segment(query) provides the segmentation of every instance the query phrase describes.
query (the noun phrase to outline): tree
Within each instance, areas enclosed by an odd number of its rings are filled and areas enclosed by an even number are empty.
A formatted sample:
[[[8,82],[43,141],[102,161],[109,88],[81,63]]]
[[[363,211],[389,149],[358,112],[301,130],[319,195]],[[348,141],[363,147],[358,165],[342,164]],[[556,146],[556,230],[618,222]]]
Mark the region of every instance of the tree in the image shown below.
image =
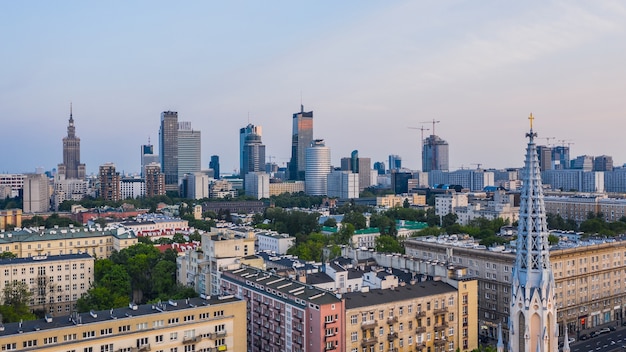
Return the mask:
[[[337,222],[335,218],[331,217],[329,217],[323,224],[323,226],[328,227],[337,227]]]
[[[410,208],[410,204],[408,200],[408,198],[405,198],[403,202],[403,208]]]
[[[559,243],[559,237],[551,234],[548,237],[548,241],[550,245],[555,245]]]
[[[355,229],[356,230],[365,229],[367,226],[367,221],[365,217],[362,213],[354,211],[349,211],[351,212],[345,213],[343,218],[342,223],[349,223],[353,225]]]
[[[5,286],[2,293],[3,297],[2,298],[3,305],[0,306],[0,314],[2,314],[2,322],[16,322],[22,320],[31,320],[36,319],[35,315],[30,312],[28,305],[32,295],[26,283],[19,281],[12,281]]]
[[[11,252],[7,251],[0,253],[0,259],[12,259],[17,258],[17,255]]]
[[[458,219],[458,216],[454,213],[449,213],[442,217],[442,222],[441,226],[443,227],[447,227],[455,224]]]
[[[404,248],[395,237],[387,235],[380,235],[375,240],[375,247],[377,252],[390,253],[404,253]]]

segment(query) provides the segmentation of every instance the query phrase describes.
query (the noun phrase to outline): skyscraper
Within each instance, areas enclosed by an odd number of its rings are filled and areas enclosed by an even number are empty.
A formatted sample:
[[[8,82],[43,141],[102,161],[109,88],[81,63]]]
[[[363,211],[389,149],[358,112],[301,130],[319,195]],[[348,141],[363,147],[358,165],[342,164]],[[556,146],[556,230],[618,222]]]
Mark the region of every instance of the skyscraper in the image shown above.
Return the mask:
[[[85,164],[80,164],[80,138],[76,137],[72,111],[72,107],[70,104],[70,112],[69,123],[67,129],[67,136],[63,138],[63,163],[58,165],[58,174],[65,176],[65,179],[85,179]]]
[[[445,171],[449,170],[449,147],[447,142],[435,135],[431,135],[425,139],[422,152],[422,171],[427,172],[434,170],[441,170]]]
[[[178,123],[178,173],[179,181],[184,175],[201,171],[201,132],[197,130],[193,130],[191,126],[191,122],[186,121]]]
[[[363,190],[371,185],[371,158],[363,158],[359,157],[358,150],[354,150],[351,154],[350,158],[341,158],[341,170],[346,171],[350,171],[359,175],[359,190]]]
[[[392,171],[392,170],[399,171],[402,167],[402,158],[398,155],[389,155],[389,173],[393,172]]]
[[[121,200],[121,178],[119,172],[116,172],[116,168],[114,164],[110,163],[99,166],[99,169],[100,197],[106,201],[117,201]]]
[[[47,212],[50,208],[50,199],[49,188],[50,182],[48,178],[45,174],[27,174],[24,180],[23,189],[23,209],[24,213],[32,213]]]
[[[239,133],[240,155],[240,167],[239,169],[242,179],[245,174],[241,171],[244,169],[245,158],[244,160],[244,146],[246,139],[248,135],[254,133],[261,137],[262,137],[262,126],[256,126],[252,124],[249,124],[245,127],[241,128]],[[214,177],[217,178],[219,177]]]
[[[178,119],[177,112],[169,111],[161,112],[161,122],[159,136],[160,141],[159,145],[160,151],[159,155],[161,163],[161,169],[165,176],[165,183],[166,191],[178,192]]]
[[[549,254],[548,232],[541,177],[536,146],[533,139],[538,135],[532,129],[533,117],[531,113],[530,118],[530,132],[525,135],[529,138],[526,153],[525,167],[523,171],[517,246],[515,265],[513,269],[510,307],[509,330],[509,352],[528,352],[532,351],[553,352],[558,351],[558,339],[555,284],[554,277],[550,263]]]
[[[552,156],[552,160],[554,164],[554,169],[560,170],[563,169],[568,169],[570,166],[570,155],[569,146],[555,146],[552,150],[553,154]]]
[[[542,171],[551,170],[552,168],[552,156],[553,152],[551,147],[538,145],[537,148],[538,158],[541,172]]]
[[[306,162],[305,169],[306,174],[305,189],[306,194],[311,195],[327,195],[327,175],[331,172],[330,155],[330,148],[326,147],[323,139],[313,140],[310,146],[306,151],[305,158]]]
[[[302,104],[301,107],[301,111],[293,114],[292,127],[293,125],[292,140],[292,152],[289,167],[289,179],[294,180],[305,180],[306,160],[306,151],[313,141],[313,111],[305,112]]]
[[[212,155],[210,159],[209,168],[213,170],[213,178],[218,179],[220,178],[220,169],[219,156],[217,155]]]
[[[375,162],[373,167],[377,172],[378,175],[384,175],[386,170],[386,167],[384,162]]]
[[[240,177],[245,179],[245,175],[250,172],[265,172],[265,145],[263,145],[261,140],[261,136],[255,133],[250,133],[246,138],[244,145],[243,152],[243,163]]]
[[[158,155],[154,154],[154,147],[148,140],[148,144],[144,145],[141,146],[141,177],[145,176],[145,167],[149,164],[156,162],[158,163],[159,159]]]

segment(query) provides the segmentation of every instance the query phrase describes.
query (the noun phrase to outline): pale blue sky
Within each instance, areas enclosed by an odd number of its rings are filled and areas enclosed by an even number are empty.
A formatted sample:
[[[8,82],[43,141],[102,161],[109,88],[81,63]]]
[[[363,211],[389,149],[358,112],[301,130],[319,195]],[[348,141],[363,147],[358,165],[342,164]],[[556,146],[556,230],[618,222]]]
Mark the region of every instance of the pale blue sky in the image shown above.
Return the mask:
[[[314,110],[314,135],[329,145],[334,165],[354,149],[375,161],[386,161],[389,154],[401,154],[405,167],[421,168],[419,131],[406,128],[434,118],[440,121],[435,132],[450,144],[450,167],[454,169],[480,162],[485,167],[522,166],[528,113],[533,112],[539,136],[573,140],[572,155],[612,155],[617,166],[625,163],[624,132],[626,124],[626,5],[619,1],[506,2],[498,1],[268,1],[162,2],[2,1],[0,11],[0,172],[29,172],[39,165],[51,170],[62,160],[61,138],[65,135],[70,100],[82,146],[81,158],[90,173],[106,162],[113,162],[124,172],[139,171],[139,147],[150,138],[158,149],[159,112],[172,109],[202,132],[203,167],[207,167],[210,154],[220,155],[223,173],[238,167],[238,129],[249,122],[263,126],[263,143],[276,162],[285,163],[290,155],[291,114],[299,110],[301,91],[306,110]]]

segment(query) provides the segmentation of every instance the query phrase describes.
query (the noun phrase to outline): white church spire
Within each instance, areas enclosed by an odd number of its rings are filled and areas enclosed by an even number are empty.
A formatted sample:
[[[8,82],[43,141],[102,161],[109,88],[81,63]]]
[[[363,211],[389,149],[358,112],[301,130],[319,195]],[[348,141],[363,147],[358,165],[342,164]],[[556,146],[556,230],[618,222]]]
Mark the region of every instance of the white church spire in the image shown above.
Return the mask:
[[[530,131],[526,135],[529,140],[526,151],[526,158],[522,176],[523,186],[521,192],[521,197],[515,267],[513,271],[512,294],[509,324],[509,348],[511,352],[556,352],[558,348],[558,333],[556,320],[555,291],[554,279],[549,260],[549,252],[548,233],[541,178],[536,146],[534,140],[537,135],[533,129],[534,116],[530,114]]]

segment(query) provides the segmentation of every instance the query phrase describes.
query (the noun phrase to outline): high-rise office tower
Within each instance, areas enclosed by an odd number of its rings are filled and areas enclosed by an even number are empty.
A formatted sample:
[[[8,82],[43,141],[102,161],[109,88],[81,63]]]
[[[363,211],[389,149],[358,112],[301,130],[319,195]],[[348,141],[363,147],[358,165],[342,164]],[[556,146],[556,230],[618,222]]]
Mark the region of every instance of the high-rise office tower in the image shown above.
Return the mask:
[[[441,170],[445,171],[449,170],[449,147],[447,142],[435,135],[431,135],[425,139],[422,152],[422,171],[427,172],[434,170]]]
[[[306,174],[305,189],[306,194],[311,195],[327,195],[327,175],[331,172],[330,155],[330,148],[326,147],[323,139],[317,139],[312,142],[309,148],[306,149],[305,159],[306,161],[305,170]]]
[[[220,178],[220,169],[219,156],[217,155],[212,155],[210,159],[209,168],[213,170],[213,178],[218,179]]]
[[[376,170],[378,175],[384,175],[386,171],[386,166],[384,162],[375,162],[373,166],[374,170]]]
[[[392,171],[392,170],[399,171],[402,167],[402,158],[398,155],[389,155],[389,173],[393,172]]]
[[[100,166],[99,169],[100,197],[106,201],[117,201],[121,200],[121,180],[120,173],[116,171],[116,166],[112,163],[107,163]]]
[[[24,180],[23,189],[23,209],[24,213],[34,213],[47,212],[50,208],[50,199],[49,188],[50,182],[48,178],[45,174],[27,174]]]
[[[541,172],[542,171],[551,170],[552,168],[552,156],[553,152],[551,147],[538,145],[537,148],[538,158]]]
[[[178,123],[178,176],[180,180],[184,175],[201,171],[201,132],[197,130],[193,130],[191,126],[191,122],[186,121]]]
[[[146,197],[153,197],[165,194],[165,175],[161,172],[161,168],[159,163],[152,163],[145,166],[145,191]]]
[[[293,128],[292,137],[292,152],[289,167],[289,179],[294,180],[305,180],[306,160],[306,151],[313,141],[313,111],[305,112],[302,104],[301,107],[301,111],[293,114],[292,124]]]
[[[559,170],[566,169],[570,168],[570,153],[569,146],[555,146],[552,150],[552,160],[554,165],[554,169]]]
[[[526,135],[529,139],[526,152],[525,167],[523,171],[517,245],[515,264],[513,268],[512,277],[511,296],[509,324],[509,352],[528,352],[532,351],[553,352],[558,351],[558,338],[555,281],[550,262],[547,221],[544,203],[541,175],[534,138],[537,136],[532,127],[533,118],[531,113],[530,118],[530,131]]]
[[[253,133],[257,134],[260,137],[262,137],[262,126],[256,126],[252,124],[249,124],[245,127],[241,128],[239,132],[240,160],[240,166],[239,170],[242,178],[246,175],[241,171],[244,169],[245,158],[244,160],[244,145],[246,141],[247,136]],[[217,178],[219,177],[214,177]]]
[[[570,161],[570,168],[573,169],[580,169],[584,171],[591,171],[593,170],[594,162],[594,157],[589,155],[581,155]]]
[[[141,146],[141,177],[145,176],[145,169],[146,165],[157,162],[158,164],[159,160],[159,156],[155,154],[154,153],[154,146],[148,140],[148,144],[144,145]]]
[[[613,160],[611,156],[606,155],[602,155],[594,158],[593,172],[594,171],[613,171]]]
[[[65,179],[85,179],[85,164],[80,164],[80,138],[77,137],[75,133],[75,128],[71,104],[70,106],[70,112],[69,123],[67,129],[67,136],[63,138],[63,163],[58,165],[58,174],[65,176]]]
[[[161,122],[159,136],[160,141],[159,145],[160,151],[159,155],[161,164],[161,169],[165,176],[165,183],[166,191],[171,191],[178,192],[178,117],[177,112],[169,111],[161,112]]]
[[[363,191],[362,190],[370,186],[371,186],[371,158],[359,158],[358,150],[354,150],[351,154],[350,158],[341,158],[341,170],[346,171],[350,171],[358,174],[359,182],[359,190]]]
[[[263,145],[261,140],[261,136],[255,133],[252,133],[247,135],[244,145],[243,152],[243,161],[244,161],[240,177],[245,179],[245,175],[250,172],[265,172],[265,145]]]

